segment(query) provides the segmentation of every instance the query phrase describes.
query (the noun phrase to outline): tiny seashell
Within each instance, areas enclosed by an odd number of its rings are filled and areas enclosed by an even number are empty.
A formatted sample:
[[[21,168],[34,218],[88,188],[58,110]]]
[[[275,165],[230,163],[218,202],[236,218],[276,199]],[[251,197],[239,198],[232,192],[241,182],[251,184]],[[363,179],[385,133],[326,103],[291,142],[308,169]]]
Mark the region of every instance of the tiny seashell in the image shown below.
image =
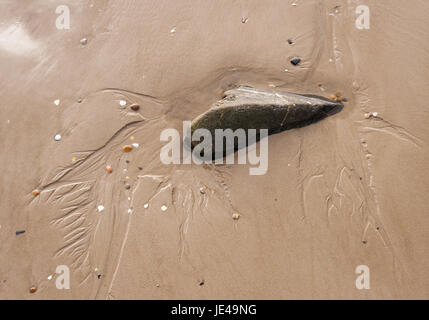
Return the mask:
[[[98,205],[97,210],[99,211],[97,212],[102,212],[104,210],[104,206],[102,205]]]
[[[133,147],[132,145],[125,145],[124,147],[123,145],[123,150],[124,152],[128,152],[132,151]]]
[[[240,214],[238,213],[233,213],[232,217],[234,221],[235,220],[238,220],[240,218]]]
[[[125,106],[127,102],[124,100],[120,100],[119,103],[121,106]]]
[[[62,137],[60,136],[62,135],[58,134],[57,135],[56,134],[54,138],[55,140],[56,141],[60,141]]]
[[[144,207],[146,210],[149,206],[149,204],[147,202],[145,205],[144,203]]]
[[[162,211],[166,211],[167,210],[167,206],[166,205],[162,205],[161,208]]]

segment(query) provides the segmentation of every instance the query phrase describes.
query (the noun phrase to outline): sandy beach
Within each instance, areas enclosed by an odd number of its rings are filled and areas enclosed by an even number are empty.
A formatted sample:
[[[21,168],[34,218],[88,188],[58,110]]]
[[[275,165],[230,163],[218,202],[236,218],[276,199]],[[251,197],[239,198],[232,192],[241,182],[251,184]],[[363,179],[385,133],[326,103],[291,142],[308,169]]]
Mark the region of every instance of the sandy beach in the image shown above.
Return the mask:
[[[336,0],[202,1],[96,0],[28,1],[0,0],[0,288],[0,299],[429,299],[429,108],[429,0]],[[263,175],[249,175],[249,164],[164,164],[160,159],[162,131],[169,128],[182,132],[183,121],[191,121],[223,98],[225,92],[240,86],[340,100],[344,106],[342,111],[309,125],[268,136],[268,169]],[[361,265],[369,273],[366,288],[357,285]],[[58,288],[59,280],[69,270],[69,287]],[[362,18],[357,6],[368,8],[368,16]]]

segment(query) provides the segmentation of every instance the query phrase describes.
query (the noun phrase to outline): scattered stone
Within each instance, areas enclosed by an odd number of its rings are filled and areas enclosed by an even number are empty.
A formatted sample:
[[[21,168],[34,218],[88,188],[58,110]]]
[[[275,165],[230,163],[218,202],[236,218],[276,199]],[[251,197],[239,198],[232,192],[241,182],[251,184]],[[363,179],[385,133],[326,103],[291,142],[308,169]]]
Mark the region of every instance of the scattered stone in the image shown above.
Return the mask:
[[[301,61],[302,60],[298,57],[295,57],[290,60],[290,61],[292,65],[297,66]]]
[[[80,40],[80,44],[84,46],[85,45],[86,45],[88,41],[87,38],[83,38]]]
[[[360,88],[359,83],[357,81],[353,81],[352,85],[355,90],[356,88],[356,90]]]
[[[156,286],[158,289],[160,286],[160,284],[157,283]]]
[[[139,166],[138,168],[139,170],[143,170],[143,168]]]
[[[201,187],[200,189],[200,193],[203,194],[207,193],[206,192],[204,187]]]
[[[137,143],[132,143],[132,145],[134,148],[138,148],[139,146],[139,144]]]
[[[48,280],[52,280],[53,276],[51,275],[50,274],[47,278]]]
[[[112,173],[113,172],[113,168],[109,165],[107,165],[105,170],[109,173]]]
[[[133,104],[130,106],[130,110],[131,109],[134,111],[138,111],[140,108],[141,107],[137,104]]]
[[[368,242],[365,240],[363,240],[362,243],[365,244]]]
[[[133,147],[132,145],[125,145],[124,147],[123,145],[123,150],[124,152],[128,152],[132,151]]]
[[[244,24],[248,22],[248,18],[247,17],[243,17],[245,18],[242,18],[241,22]]]
[[[373,117],[377,117],[378,116],[378,112],[373,112],[372,115]]]
[[[72,162],[74,162],[78,159],[76,157],[72,157]]]
[[[36,189],[32,191],[32,195],[34,196],[38,196],[40,194],[40,190]]]
[[[122,105],[122,107],[126,106],[127,102],[124,100],[120,100],[119,103],[121,107]]]
[[[170,31],[171,34],[174,34],[176,31],[176,27],[173,27]]]
[[[240,214],[238,213],[233,213],[232,218],[234,220],[239,220],[240,216]]]
[[[131,162],[128,160],[124,161],[128,164]]]
[[[200,281],[199,285],[202,286],[206,283],[205,282],[204,279]]]
[[[290,39],[287,40],[287,41],[289,45],[292,45],[293,43],[294,42]]]
[[[63,138],[62,137],[60,134],[56,134],[58,135],[54,135],[56,136],[54,137],[55,141],[59,141]]]
[[[101,274],[97,274],[97,278],[100,279],[101,279],[102,275]]]
[[[369,119],[371,116],[371,114],[369,113],[365,113],[364,115],[365,119]]]
[[[162,211],[166,211],[167,210],[167,206],[166,205],[162,205],[161,208]]]
[[[60,102],[59,98],[58,100],[57,98],[55,101],[54,99],[54,104],[57,106],[59,106]]]
[[[97,209],[98,211],[99,212],[105,211],[103,210],[105,209],[103,205],[98,205]]]
[[[18,230],[17,232],[16,230],[16,235],[19,235],[25,233],[25,230]]]
[[[332,100],[335,100],[336,98],[337,97],[333,94],[332,94],[328,97]]]
[[[149,204],[147,202],[145,205],[144,203],[144,208],[147,209],[149,208]]]
[[[131,188],[131,185],[127,183],[126,185],[125,183],[125,189],[128,190]]]
[[[289,72],[289,69],[286,68],[284,71],[287,72]]]
[[[37,291],[37,287],[36,286],[32,286],[31,288],[30,286],[29,292],[32,294],[36,292]]]
[[[83,99],[82,101],[82,98],[78,98],[77,102],[80,103],[82,103]]]

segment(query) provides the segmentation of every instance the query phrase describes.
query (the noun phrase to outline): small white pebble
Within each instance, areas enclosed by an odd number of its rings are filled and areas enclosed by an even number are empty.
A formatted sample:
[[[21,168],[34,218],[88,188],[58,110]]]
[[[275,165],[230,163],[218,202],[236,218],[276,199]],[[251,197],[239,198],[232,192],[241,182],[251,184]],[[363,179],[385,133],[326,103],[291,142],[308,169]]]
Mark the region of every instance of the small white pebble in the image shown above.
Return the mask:
[[[162,205],[161,208],[162,211],[166,211],[167,210],[167,206],[166,205]]]
[[[121,106],[124,106],[128,103],[124,100],[120,100],[119,103]]]
[[[56,134],[54,138],[55,140],[56,141],[60,141],[62,137],[60,136],[62,135],[58,134],[57,135]]]
[[[287,72],[289,72],[289,69],[286,68],[284,71]]]
[[[378,116],[378,112],[373,112],[372,115],[373,117],[377,117]]]
[[[60,102],[59,98],[58,100],[57,98],[55,101],[54,99],[54,104],[57,106],[59,106]]]
[[[82,45],[86,45],[88,40],[86,39],[88,38],[83,38],[80,40],[80,44]]]
[[[98,212],[102,212],[104,210],[104,206],[102,205],[98,205],[97,210],[98,208]]]
[[[145,205],[144,203],[144,207],[146,210],[149,206],[149,204],[147,202]]]
[[[47,279],[50,280],[52,280],[53,276],[51,275],[49,275]]]
[[[134,148],[138,148],[139,146],[139,144],[137,143],[132,143],[132,145]]]
[[[176,31],[176,27],[173,27],[170,31],[170,33],[175,33]]]
[[[132,209],[128,209],[128,213],[131,214],[132,213]]]

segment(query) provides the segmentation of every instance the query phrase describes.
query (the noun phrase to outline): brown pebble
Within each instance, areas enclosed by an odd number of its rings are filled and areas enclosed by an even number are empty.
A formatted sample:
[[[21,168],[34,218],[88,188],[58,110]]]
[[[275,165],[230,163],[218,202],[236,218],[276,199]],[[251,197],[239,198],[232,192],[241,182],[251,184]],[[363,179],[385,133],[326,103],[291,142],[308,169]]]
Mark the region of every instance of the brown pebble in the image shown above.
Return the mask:
[[[336,98],[336,96],[332,94],[331,94],[329,98],[332,100],[335,100]]]
[[[364,115],[365,119],[369,119],[371,116],[371,114],[369,113],[365,113]]]
[[[123,150],[124,152],[128,152],[132,151],[133,147],[130,145],[125,145],[124,147],[123,145]]]
[[[34,293],[37,291],[37,287],[36,286],[32,286],[31,288],[30,286],[29,292],[33,294]]]
[[[40,193],[41,192],[37,189],[36,189],[32,191],[33,196],[38,196]]]
[[[129,107],[134,111],[138,111],[140,108],[141,107],[137,104],[133,104]]]
[[[343,97],[341,96],[337,96],[335,100],[339,102],[343,101]]]
[[[336,92],[335,96],[337,97],[341,97],[341,93],[340,92]]]
[[[106,165],[106,170],[108,173],[112,173],[113,172],[113,168],[112,167],[108,165],[107,167]]]
[[[125,184],[125,189],[129,190],[131,188],[130,184]]]

